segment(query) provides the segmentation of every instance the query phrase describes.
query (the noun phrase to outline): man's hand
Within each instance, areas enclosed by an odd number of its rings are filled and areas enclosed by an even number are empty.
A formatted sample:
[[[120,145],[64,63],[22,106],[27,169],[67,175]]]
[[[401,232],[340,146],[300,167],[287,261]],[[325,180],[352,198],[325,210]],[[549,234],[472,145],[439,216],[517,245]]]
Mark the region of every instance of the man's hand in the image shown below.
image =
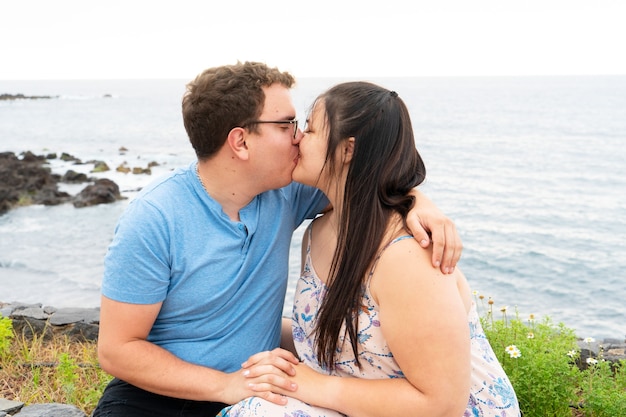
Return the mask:
[[[452,220],[448,218],[426,197],[419,191],[415,189],[410,192],[415,198],[415,203],[413,207],[407,215],[406,221],[409,228],[415,239],[419,242],[422,247],[427,248],[432,241],[433,246],[432,263],[434,267],[439,267],[443,274],[448,274],[453,272],[460,257],[463,247],[460,237]]]

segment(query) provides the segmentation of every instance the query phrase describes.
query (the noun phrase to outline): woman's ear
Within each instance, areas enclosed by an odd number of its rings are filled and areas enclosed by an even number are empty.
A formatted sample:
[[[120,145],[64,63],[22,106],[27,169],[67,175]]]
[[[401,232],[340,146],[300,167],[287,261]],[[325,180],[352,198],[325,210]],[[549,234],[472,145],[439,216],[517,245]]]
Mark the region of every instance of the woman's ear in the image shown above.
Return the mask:
[[[347,164],[350,163],[354,152],[355,137],[351,137],[344,141],[343,145],[343,162]]]
[[[249,156],[249,150],[245,140],[245,136],[246,130],[240,127],[234,127],[229,133],[226,141],[231,150],[239,159],[244,160],[248,160]]]

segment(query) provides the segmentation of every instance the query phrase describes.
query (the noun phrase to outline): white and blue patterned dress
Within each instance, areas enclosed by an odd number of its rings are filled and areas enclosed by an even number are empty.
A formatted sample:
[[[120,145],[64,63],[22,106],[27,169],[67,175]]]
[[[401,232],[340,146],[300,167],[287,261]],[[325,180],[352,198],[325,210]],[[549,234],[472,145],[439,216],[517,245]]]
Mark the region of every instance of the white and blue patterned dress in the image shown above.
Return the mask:
[[[475,305],[473,303],[468,316],[471,341],[471,385],[467,407],[462,417],[520,417],[519,405],[511,383],[497,359],[483,331]],[[369,278],[364,289],[363,306],[359,313],[358,319],[359,359],[362,365],[360,370],[356,364],[349,340],[340,339],[339,344],[344,346],[337,356],[336,368],[331,375],[354,377],[370,379],[403,378],[403,373],[396,362],[383,337],[378,319],[379,309],[369,292]],[[294,303],[292,328],[295,345],[300,359],[307,365],[321,373],[331,373],[318,363],[315,351],[314,327],[317,313],[327,287],[317,276],[312,266],[310,255],[311,234],[309,226],[307,252],[303,273],[297,285]],[[256,397],[251,397],[222,411],[217,417],[341,417],[345,415],[335,411],[309,405],[301,401],[290,398],[287,405],[279,406]],[[387,246],[405,238],[413,238],[409,236],[402,236],[390,242]],[[373,268],[369,276],[373,275]]]

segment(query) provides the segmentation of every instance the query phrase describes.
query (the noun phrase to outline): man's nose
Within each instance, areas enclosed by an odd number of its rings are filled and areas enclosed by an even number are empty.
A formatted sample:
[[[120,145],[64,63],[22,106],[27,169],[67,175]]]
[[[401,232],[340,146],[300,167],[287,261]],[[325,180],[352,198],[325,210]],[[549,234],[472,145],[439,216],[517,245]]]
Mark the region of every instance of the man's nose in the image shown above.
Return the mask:
[[[293,140],[293,142],[296,146],[300,142],[304,134],[298,127],[297,132]]]

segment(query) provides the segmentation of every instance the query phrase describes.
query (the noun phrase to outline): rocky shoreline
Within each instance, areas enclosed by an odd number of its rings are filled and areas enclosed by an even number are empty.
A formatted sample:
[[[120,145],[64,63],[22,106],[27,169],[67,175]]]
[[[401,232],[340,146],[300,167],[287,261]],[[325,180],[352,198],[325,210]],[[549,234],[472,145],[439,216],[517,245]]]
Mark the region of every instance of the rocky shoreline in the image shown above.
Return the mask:
[[[2,93],[4,94],[0,94],[0,100],[22,100],[27,99],[31,100],[46,99],[55,99],[60,97],[58,96],[51,96],[47,95],[41,96],[29,96],[22,94],[14,94]]]
[[[70,202],[77,208],[109,203],[124,199],[117,184],[110,179],[91,177],[73,170],[68,170],[62,175],[52,173],[48,162],[57,159],[71,162],[76,165],[93,164],[92,174],[111,170],[105,161],[94,160],[85,162],[67,153],[63,153],[59,156],[55,153],[44,155],[36,155],[28,150],[18,155],[12,152],[0,152],[0,215],[4,214],[14,208],[33,204],[56,205]],[[116,171],[120,172],[138,174],[151,174],[151,168],[159,164],[152,162],[146,168],[136,167],[132,169],[124,164],[117,167]],[[59,190],[59,183],[75,184],[86,183],[91,183],[74,196]],[[121,147],[120,152],[126,151]]]
[[[42,155],[36,155],[29,151],[22,154],[20,158],[12,152],[0,152],[0,216],[13,208],[32,204],[55,205],[71,202],[77,207],[84,207],[98,204],[114,202],[123,198],[120,193],[119,188],[114,182],[108,179],[89,178],[84,174],[69,170],[64,175],[52,174],[47,161],[58,158],[56,154]],[[89,182],[94,183],[84,188],[78,195],[74,196],[59,190],[58,184],[63,182],[75,184]],[[70,155],[65,153],[61,155],[61,160],[83,163]],[[92,161],[94,168],[98,165],[99,161]]]
[[[96,342],[98,336],[100,312],[99,307],[93,308],[57,308],[40,304],[29,304],[18,302],[7,303],[0,301],[0,316],[11,318],[15,333],[23,335],[30,339],[34,334],[47,340],[57,336],[67,336],[71,340],[81,342]]]

